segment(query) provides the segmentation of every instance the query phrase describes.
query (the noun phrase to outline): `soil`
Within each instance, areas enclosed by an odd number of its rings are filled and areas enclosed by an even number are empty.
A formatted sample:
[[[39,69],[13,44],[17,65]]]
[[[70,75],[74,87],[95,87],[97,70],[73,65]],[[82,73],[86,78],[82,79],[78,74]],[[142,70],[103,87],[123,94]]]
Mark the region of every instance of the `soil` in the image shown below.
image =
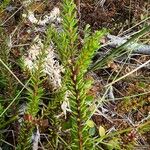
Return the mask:
[[[117,0],[119,1],[113,0],[106,0],[102,7],[100,4],[100,1],[99,3],[97,2],[93,3],[93,0],[84,0],[86,1],[81,1],[81,23],[82,21],[83,25],[88,24],[90,24],[93,29],[99,29],[103,27],[113,30],[111,32],[113,33],[117,33],[120,28],[124,27],[123,31],[124,30],[133,25],[133,19],[139,19],[141,14],[143,10],[142,8],[144,7],[144,0],[138,0],[134,1],[128,0]]]
[[[106,0],[103,5],[100,4],[100,0],[81,0],[80,7],[80,28],[83,29],[86,24],[89,24],[93,30],[97,30],[103,28],[109,29],[111,34],[117,35],[120,31],[124,31],[134,25],[141,20],[141,14],[145,13],[143,9],[148,7],[148,1],[142,0]],[[111,120],[111,121],[104,117],[99,115],[94,115],[92,118],[97,126],[103,126],[107,130],[113,127],[117,130],[121,130],[126,128],[133,127],[133,125],[130,121],[130,118],[134,124],[139,122],[147,116],[150,109],[150,94],[139,96],[134,98],[130,98],[130,103],[128,99],[126,99],[108,102],[103,106],[108,112],[107,114]],[[129,95],[133,95],[138,93],[142,93],[150,90],[150,79],[148,74],[149,70],[148,67],[142,71],[138,72],[138,76],[130,76],[129,78],[119,82],[114,85],[115,90],[114,95],[118,98]],[[23,21],[20,16],[24,10],[20,9],[5,25],[6,32],[10,33],[14,30],[17,25],[20,31],[18,39],[16,34],[13,39],[16,39],[15,44],[23,43],[22,44],[30,42],[37,33],[32,32],[28,35],[28,30],[32,26],[28,23],[19,24]],[[95,73],[100,79],[97,83],[101,83],[101,85],[93,84],[93,91],[91,90],[94,95],[98,95],[102,96],[103,92],[102,88],[106,83],[112,71],[116,76],[117,72],[112,66]],[[37,15],[45,13],[51,11],[54,6],[60,6],[60,0],[53,0],[45,5],[44,3],[41,7],[41,3],[36,3],[32,5],[29,9],[33,9],[39,5],[38,9],[35,11]],[[21,6],[19,1],[16,5],[16,3],[12,2],[12,6],[14,6],[17,8],[12,12],[4,12],[0,16],[4,21],[7,18]],[[149,144],[150,135],[150,131],[143,134],[144,142],[141,142],[141,137],[137,132],[136,137],[142,144]],[[13,48],[11,52],[11,56],[13,60],[18,59],[22,54],[19,49]],[[131,137],[127,134],[122,134],[122,142],[125,144],[132,142],[127,140]],[[149,57],[143,58],[141,59],[142,56],[134,57],[141,62],[145,60],[149,59]],[[133,69],[127,65],[126,68],[119,74],[124,75],[127,70]],[[19,72],[20,68],[16,68],[15,73],[22,78],[25,77]],[[144,78],[142,82],[135,77]],[[139,83],[144,84],[145,88],[139,85]],[[120,65],[114,62],[113,61],[114,65]],[[102,110],[100,107],[99,109],[101,112]],[[135,139],[130,138],[134,141]],[[27,45],[24,49],[28,47]],[[145,79],[144,77],[149,77]],[[96,94],[93,92],[97,92]]]

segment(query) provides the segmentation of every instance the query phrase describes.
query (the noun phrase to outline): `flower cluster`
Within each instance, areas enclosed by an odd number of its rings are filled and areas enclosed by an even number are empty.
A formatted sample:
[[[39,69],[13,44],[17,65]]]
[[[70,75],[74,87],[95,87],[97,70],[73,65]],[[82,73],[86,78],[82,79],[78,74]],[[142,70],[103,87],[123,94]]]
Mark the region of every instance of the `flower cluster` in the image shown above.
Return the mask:
[[[21,15],[24,17],[29,19],[28,20],[32,23],[37,25],[44,26],[51,23],[55,23],[56,24],[57,23],[58,25],[61,21],[61,18],[59,17],[60,13],[60,11],[58,7],[54,7],[52,11],[51,10],[50,14],[44,16],[43,19],[37,19],[35,16],[33,11],[28,11],[28,12],[27,16],[26,14]]]
[[[42,71],[48,76],[48,80],[52,89],[53,92],[61,87],[61,72],[63,71],[63,67],[59,64],[59,61],[57,56],[54,51],[53,44],[51,43],[49,47],[46,50],[46,54],[45,60],[43,66],[44,70]],[[38,56],[40,52],[44,47],[44,46],[41,39],[40,39],[38,35],[35,39],[34,38],[33,44],[28,51],[28,52],[27,56],[23,56],[23,60],[25,67],[32,71],[36,68],[37,64]]]

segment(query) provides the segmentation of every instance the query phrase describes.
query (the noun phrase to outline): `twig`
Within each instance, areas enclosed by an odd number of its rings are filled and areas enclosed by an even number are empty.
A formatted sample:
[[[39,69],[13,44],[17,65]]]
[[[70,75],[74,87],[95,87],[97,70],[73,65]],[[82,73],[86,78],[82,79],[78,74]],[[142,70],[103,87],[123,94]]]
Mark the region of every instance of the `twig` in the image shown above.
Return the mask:
[[[110,86],[115,83],[121,80],[135,72],[142,68],[149,63],[150,63],[150,60],[147,61],[141,65],[130,72],[119,78],[105,86],[106,87]]]

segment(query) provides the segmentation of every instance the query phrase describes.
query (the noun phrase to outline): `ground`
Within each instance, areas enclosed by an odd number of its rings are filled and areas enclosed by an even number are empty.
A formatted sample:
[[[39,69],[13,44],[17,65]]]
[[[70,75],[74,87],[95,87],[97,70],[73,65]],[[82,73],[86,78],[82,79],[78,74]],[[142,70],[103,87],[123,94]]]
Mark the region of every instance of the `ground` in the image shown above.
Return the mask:
[[[146,133],[142,130],[138,133],[136,129],[141,127],[143,123],[149,122],[150,102],[150,67],[146,66],[112,85],[112,89],[107,92],[107,96],[103,106],[99,106],[100,113],[94,114],[92,118],[97,127],[102,126],[108,133],[112,130],[119,131],[126,129],[130,132],[123,132],[117,140],[121,141],[122,145],[122,148],[140,150],[144,149],[148,150],[150,146],[150,136],[149,123],[145,127]],[[150,0],[140,0],[106,0],[103,5],[100,0],[81,0],[79,16],[80,16],[79,25],[82,37],[82,30],[88,23],[91,27],[93,32],[98,29],[107,28],[110,34],[123,36],[132,34],[141,29],[148,24],[148,20],[140,24],[139,23],[146,18],[150,17]],[[29,47],[32,40],[39,32],[34,30],[34,25],[22,18],[22,14],[30,10],[34,11],[36,16],[40,18],[47,14],[55,7],[60,7],[60,0],[51,0],[53,1],[35,2],[28,7],[22,7],[22,1],[14,1],[9,4],[14,9],[1,11],[0,15],[2,24],[1,27],[5,29],[4,33],[7,34],[11,33],[12,35],[11,44],[16,45],[24,45],[22,46],[12,46],[10,54],[10,58],[13,65],[12,69],[16,76],[23,81],[28,77],[28,73],[23,73],[15,60],[19,60]],[[117,60],[109,62],[106,67],[89,75],[94,79],[94,83],[92,89],[90,90],[90,94],[95,95],[96,103],[98,102],[97,97],[103,97],[105,90],[107,84],[112,82],[116,77],[118,78],[127,74],[141,64],[150,59],[150,56],[144,55],[136,55],[136,54],[129,57],[128,59],[126,55],[123,61]],[[47,127],[51,126],[47,120],[42,120],[43,125],[41,130],[46,133],[48,131]],[[138,42],[142,42],[150,45],[150,39],[148,34],[138,40]],[[18,123],[13,123],[11,127],[7,127],[11,130],[14,130],[17,134],[17,127]],[[8,138],[13,136],[8,134],[7,141],[13,145],[13,141]],[[15,114],[16,105],[14,104],[12,108]],[[105,52],[106,48],[101,48],[99,51]],[[99,56],[97,55],[93,61],[97,60]],[[46,91],[50,91],[49,90],[45,84]],[[106,47],[109,51],[112,47]],[[133,144],[136,148],[130,148]],[[4,91],[0,90],[1,96]],[[105,144],[101,146],[105,149]],[[42,33],[39,34],[42,38]],[[130,27],[135,26],[134,29]]]

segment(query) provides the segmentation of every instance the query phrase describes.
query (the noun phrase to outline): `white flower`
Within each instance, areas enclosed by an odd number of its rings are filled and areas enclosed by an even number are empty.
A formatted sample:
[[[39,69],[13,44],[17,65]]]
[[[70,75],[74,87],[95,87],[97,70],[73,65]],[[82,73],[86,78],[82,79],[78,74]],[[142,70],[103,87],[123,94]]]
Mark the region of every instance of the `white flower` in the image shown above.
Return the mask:
[[[50,14],[51,15],[45,15],[43,20],[40,20],[39,18],[39,20],[35,17],[33,12],[31,11],[28,12],[28,19],[29,19],[31,23],[44,26],[49,23],[53,22],[54,20],[59,23],[61,22],[61,20],[59,16],[60,15],[60,11],[59,8],[55,7],[54,7]]]
[[[25,0],[22,2],[25,7],[26,7],[32,3],[32,0]]]
[[[32,60],[27,57],[25,57],[23,58],[24,62],[24,66],[28,68],[30,70],[34,69],[33,68],[33,64]]]
[[[35,17],[33,12],[31,11],[29,11],[28,14],[28,19],[29,19],[31,23],[37,24],[38,22],[38,21]]]
[[[70,108],[69,109],[70,105],[69,107],[69,102],[65,101],[64,101],[61,106],[61,108],[65,117],[66,120],[67,111],[68,112],[72,112]]]
[[[54,51],[52,44],[46,50],[47,57],[46,55],[45,60],[43,64],[43,73],[48,76],[48,80],[51,86],[53,92],[54,91],[55,91],[61,87],[61,74],[63,70],[63,67],[60,65],[58,59],[57,61],[57,56]],[[36,67],[37,67],[36,63],[38,58],[38,56],[42,48],[44,47],[42,42],[38,35],[33,41],[33,45],[31,47],[28,51],[28,56],[26,57],[24,56],[23,58],[25,66],[31,71]]]
[[[66,91],[63,103],[62,102],[61,108],[63,112],[64,116],[65,114],[65,118],[66,120],[67,111],[70,112],[72,112],[70,108],[69,99],[68,98],[70,94],[70,92],[68,91]]]
[[[70,112],[71,112],[71,109],[69,107],[69,102],[65,101],[64,101],[61,106],[61,108],[65,117],[66,120],[67,111]]]
[[[68,91],[66,91],[63,103],[61,105],[62,113],[56,116],[58,118],[62,116],[63,115],[64,115],[66,120],[67,116],[66,118],[67,115],[67,112],[72,112],[70,108],[69,99],[68,98],[70,94],[70,92]]]
[[[51,18],[51,20],[55,20],[60,14],[60,11],[58,7],[54,7],[50,14],[49,18]]]
[[[27,17],[27,14],[22,14],[22,17],[25,18]]]

